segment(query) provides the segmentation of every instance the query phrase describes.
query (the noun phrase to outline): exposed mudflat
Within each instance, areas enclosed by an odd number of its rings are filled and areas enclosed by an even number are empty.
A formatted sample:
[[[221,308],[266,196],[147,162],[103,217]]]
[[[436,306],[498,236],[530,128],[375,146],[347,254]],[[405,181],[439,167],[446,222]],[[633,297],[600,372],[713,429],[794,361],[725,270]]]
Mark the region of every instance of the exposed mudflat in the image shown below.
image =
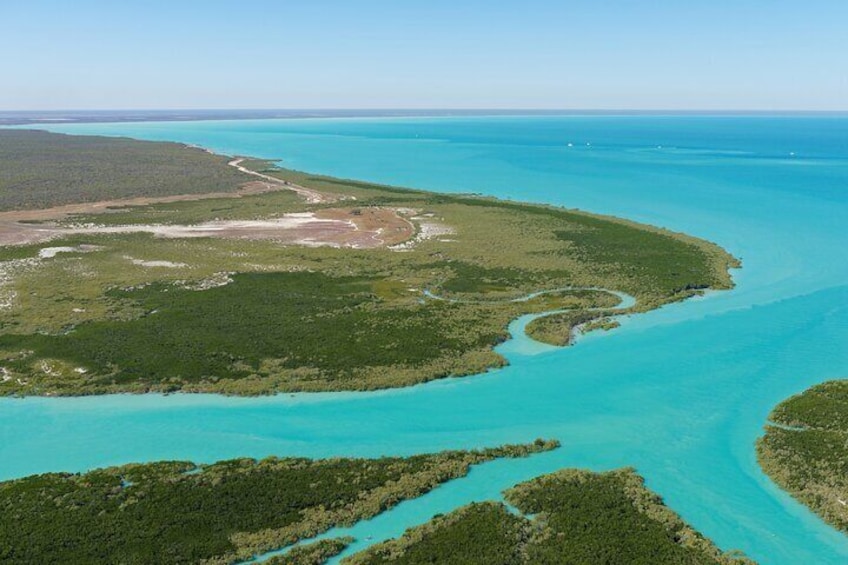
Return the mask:
[[[17,221],[4,221],[4,214],[0,214],[0,245],[9,245],[45,242],[54,239],[75,234],[150,233],[158,237],[173,238],[217,237],[276,241],[298,245],[367,248],[395,245],[408,240],[415,235],[415,226],[392,209],[384,208],[365,208],[361,209],[328,209],[315,212],[304,212],[284,214],[271,219],[214,221],[188,225],[171,224],[103,225],[91,224],[69,225],[54,223],[34,224]]]
[[[230,160],[229,165],[260,180],[243,183],[236,192],[228,193],[220,192],[152,198],[148,197],[112,200],[59,206],[45,209],[0,212],[0,246],[40,243],[75,234],[124,233],[149,232],[158,237],[177,238],[212,237],[269,240],[296,245],[365,248],[402,245],[416,237],[416,229],[412,222],[405,218],[406,210],[374,207],[326,209],[314,212],[290,213],[267,219],[212,221],[189,225],[158,224],[105,226],[94,224],[75,225],[66,223],[77,215],[108,213],[113,209],[162,203],[208,199],[235,198],[283,190],[293,191],[310,204],[323,204],[346,200],[356,200],[351,196],[324,193],[248,169],[241,165],[243,158]]]
[[[257,181],[252,181],[242,185],[237,192],[218,192],[160,197],[141,197],[65,205],[35,210],[17,210],[0,212],[0,245],[19,245],[46,241],[63,234],[65,232],[58,232],[54,223],[78,215],[108,213],[114,209],[155,204],[209,199],[236,198],[287,189],[283,185]]]

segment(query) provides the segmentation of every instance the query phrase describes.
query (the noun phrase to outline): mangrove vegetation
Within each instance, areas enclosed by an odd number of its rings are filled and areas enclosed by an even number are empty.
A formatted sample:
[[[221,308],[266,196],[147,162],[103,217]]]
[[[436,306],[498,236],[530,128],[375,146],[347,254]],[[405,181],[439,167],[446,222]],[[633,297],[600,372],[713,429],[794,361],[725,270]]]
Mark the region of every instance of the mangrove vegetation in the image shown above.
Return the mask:
[[[54,563],[73,564],[234,563],[317,535],[335,526],[345,526],[380,513],[407,499],[417,497],[447,481],[466,475],[470,466],[501,457],[523,457],[559,446],[555,441],[538,440],[531,444],[470,451],[453,451],[402,458],[312,460],[299,458],[240,459],[199,466],[188,462],[166,462],[128,465],[96,470],[81,474],[53,473],[0,482],[0,562],[20,565]],[[336,550],[336,543],[300,549],[291,557],[281,558],[283,563],[308,563],[316,556],[328,556]]]
[[[848,534],[848,379],[822,383],[784,401],[770,413],[765,435],[757,441],[757,455],[761,467],[776,483],[835,527]]]
[[[517,485],[504,494],[512,509],[502,503],[490,502],[472,504],[407,531],[401,538],[376,545],[345,560],[345,565],[374,565],[388,563],[399,565],[425,565],[439,563],[474,565],[530,565],[549,564],[598,565],[722,565],[752,563],[736,552],[724,553],[685,523],[653,493],[644,487],[643,480],[630,468],[604,473],[573,470],[564,470]]]

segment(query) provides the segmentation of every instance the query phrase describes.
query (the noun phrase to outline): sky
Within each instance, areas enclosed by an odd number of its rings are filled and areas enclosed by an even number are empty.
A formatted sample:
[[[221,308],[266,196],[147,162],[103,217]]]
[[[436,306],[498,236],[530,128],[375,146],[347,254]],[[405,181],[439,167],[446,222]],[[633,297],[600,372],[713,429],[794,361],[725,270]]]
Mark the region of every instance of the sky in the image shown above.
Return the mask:
[[[144,0],[0,0],[0,110],[95,109],[405,108],[848,110],[848,0],[245,0]]]

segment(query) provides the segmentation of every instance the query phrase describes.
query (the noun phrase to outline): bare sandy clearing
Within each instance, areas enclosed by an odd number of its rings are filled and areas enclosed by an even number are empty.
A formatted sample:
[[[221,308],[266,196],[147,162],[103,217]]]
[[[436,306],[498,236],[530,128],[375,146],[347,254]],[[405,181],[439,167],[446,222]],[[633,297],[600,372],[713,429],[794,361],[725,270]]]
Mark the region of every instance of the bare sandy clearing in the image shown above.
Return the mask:
[[[377,208],[356,209],[329,209],[312,212],[289,213],[276,218],[256,220],[213,221],[190,225],[149,224],[108,226],[89,224],[67,226],[21,223],[14,221],[4,222],[0,212],[0,245],[11,245],[43,242],[69,235],[82,234],[134,233],[143,232],[166,238],[190,238],[207,237],[240,238],[277,241],[295,245],[370,248],[396,244],[407,240],[413,236],[414,226],[391,209]],[[40,254],[41,258],[52,257],[63,251],[82,251],[81,248],[66,248],[57,247],[43,249]]]
[[[206,237],[239,238],[258,240],[270,240],[299,245],[365,248],[372,248],[407,240],[412,236],[414,227],[409,222],[400,217],[393,210],[378,208],[362,209],[330,209],[313,212],[288,213],[277,218],[254,220],[213,221],[190,225],[163,225],[155,224],[108,226],[88,225],[54,228],[55,235],[129,233],[143,232],[166,238],[191,238]]]
[[[181,268],[189,266],[186,263],[163,260],[144,260],[138,259],[128,256],[123,257],[135,265],[150,268]]]
[[[156,198],[145,197],[66,205],[46,209],[0,212],[0,246],[39,243],[74,234],[123,233],[145,232],[168,238],[218,237],[272,240],[295,245],[370,248],[385,246],[393,247],[408,241],[416,234],[415,226],[402,216],[415,214],[415,210],[372,207],[347,209],[327,209],[314,212],[292,213],[276,218],[252,220],[212,221],[191,225],[125,225],[114,226],[86,225],[67,226],[56,223],[78,215],[108,213],[117,209],[161,203],[220,198],[234,198],[282,190],[291,190],[312,204],[322,204],[346,200],[356,200],[354,196],[324,193],[242,167],[245,158],[234,158],[228,164],[243,173],[259,179],[241,185],[237,192],[169,196]],[[60,252],[72,250],[60,248],[46,248],[38,255],[42,258],[49,258]],[[430,237],[434,229],[423,223],[416,239]],[[145,266],[168,266],[151,263]]]
[[[400,216],[404,212],[413,212],[372,207],[359,209],[327,209],[316,212],[290,213],[277,218],[257,220],[210,221],[192,225],[137,225],[109,226],[89,225],[63,226],[56,223],[76,215],[105,213],[127,207],[163,203],[216,198],[234,198],[281,190],[291,190],[304,198],[307,203],[321,204],[345,200],[356,200],[352,196],[327,194],[245,168],[241,164],[244,158],[236,158],[227,163],[240,171],[262,180],[245,183],[234,193],[214,193],[153,198],[136,198],[68,205],[39,210],[0,212],[0,246],[38,243],[73,234],[123,233],[144,232],[167,238],[216,237],[274,240],[295,245],[364,248],[396,245],[412,238],[415,232],[414,224]],[[44,257],[51,257],[65,250],[57,248],[55,252],[44,250]]]
[[[122,208],[174,202],[224,198],[233,198],[286,189],[281,185],[271,185],[257,181],[247,183],[234,193],[211,193],[195,195],[184,195],[154,198],[142,198],[120,199],[90,203],[66,205],[38,210],[21,210],[0,212],[0,245],[22,245],[47,241],[63,234],[53,223],[75,215],[109,213]]]
[[[418,223],[418,230],[414,237],[389,246],[392,251],[409,251],[417,244],[424,240],[438,238],[442,236],[456,234],[455,230],[451,227],[432,219],[433,214],[427,214],[410,218]],[[455,241],[453,240],[442,240],[445,241]]]
[[[46,247],[39,250],[38,255],[39,259],[52,258],[61,253],[85,253],[101,249],[103,247],[92,245],[81,245],[77,246],[71,247],[66,246],[52,247]]]
[[[262,179],[244,183],[234,192],[213,192],[202,194],[179,195],[160,197],[141,197],[109,200],[94,202],[64,205],[38,210],[19,210],[0,212],[0,245],[20,245],[47,241],[61,235],[52,222],[63,220],[75,215],[109,213],[117,209],[163,203],[212,199],[235,198],[285,190],[290,190],[300,195],[309,203],[324,203],[353,198],[326,194],[247,169],[239,164],[245,159],[234,159],[228,163],[243,173]]]

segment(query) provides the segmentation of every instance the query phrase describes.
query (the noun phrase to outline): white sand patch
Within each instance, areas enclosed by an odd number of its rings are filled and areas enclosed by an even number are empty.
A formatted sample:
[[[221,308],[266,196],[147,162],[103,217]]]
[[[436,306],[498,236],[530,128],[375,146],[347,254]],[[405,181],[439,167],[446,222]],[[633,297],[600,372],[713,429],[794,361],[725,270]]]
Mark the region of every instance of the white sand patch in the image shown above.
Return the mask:
[[[293,241],[294,244],[303,246],[308,247],[322,247],[341,248],[342,244],[335,242],[329,242],[316,240],[313,238],[302,238]],[[357,244],[351,244],[347,247],[357,248]]]
[[[124,259],[129,260],[132,264],[143,267],[154,268],[158,267],[163,268],[176,268],[189,267],[186,263],[161,260],[146,260],[136,259],[129,256],[124,256]]]
[[[243,263],[243,270],[254,272],[313,272],[310,268],[300,265],[261,264],[250,263]]]
[[[311,213],[291,213],[278,218],[267,220],[251,220],[213,221],[190,225],[170,225],[150,224],[111,226],[82,225],[73,227],[74,233],[125,233],[148,232],[160,237],[173,238],[206,237],[226,231],[243,231],[295,229],[315,222],[333,224],[338,223],[333,220],[319,220]]]
[[[9,381],[12,380],[11,372],[5,367],[0,367],[0,382],[4,382],[4,383]]]
[[[103,247],[92,245],[80,245],[73,247],[66,246],[52,247],[46,247],[39,250],[38,257],[42,259],[53,258],[60,253],[85,253],[101,249]]]
[[[416,220],[421,220],[418,224],[418,232],[415,237],[405,242],[388,247],[394,251],[409,251],[417,244],[424,240],[436,238],[442,236],[456,234],[452,228],[441,223],[420,218],[412,218]]]
[[[157,237],[170,238],[235,237],[258,237],[267,238],[277,234],[284,237],[287,231],[301,229],[326,229],[332,231],[342,225],[353,230],[357,229],[355,223],[350,220],[326,219],[317,218],[313,212],[288,213],[278,218],[262,220],[244,220],[212,221],[191,225],[172,225],[150,224],[107,226],[88,224],[78,224],[71,227],[69,231],[76,234],[118,234],[143,232],[152,234]],[[307,245],[332,245],[331,243],[306,238]]]
[[[49,247],[45,248],[42,248],[38,253],[39,258],[51,258],[55,257],[59,253],[67,253],[76,251],[76,247]]]

